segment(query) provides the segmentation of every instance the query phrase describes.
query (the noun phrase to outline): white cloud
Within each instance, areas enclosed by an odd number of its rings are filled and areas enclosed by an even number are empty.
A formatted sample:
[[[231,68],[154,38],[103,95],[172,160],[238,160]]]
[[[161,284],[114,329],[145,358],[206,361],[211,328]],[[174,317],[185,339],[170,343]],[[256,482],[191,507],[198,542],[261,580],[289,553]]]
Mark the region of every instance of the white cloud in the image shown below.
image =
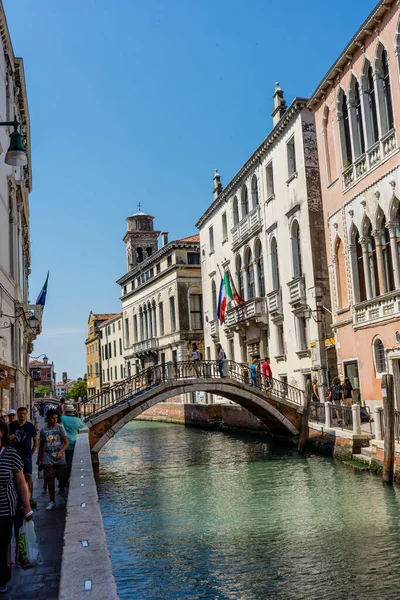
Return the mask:
[[[87,328],[69,327],[53,328],[44,329],[41,335],[44,336],[50,336],[52,337],[57,336],[80,335],[87,333]]]

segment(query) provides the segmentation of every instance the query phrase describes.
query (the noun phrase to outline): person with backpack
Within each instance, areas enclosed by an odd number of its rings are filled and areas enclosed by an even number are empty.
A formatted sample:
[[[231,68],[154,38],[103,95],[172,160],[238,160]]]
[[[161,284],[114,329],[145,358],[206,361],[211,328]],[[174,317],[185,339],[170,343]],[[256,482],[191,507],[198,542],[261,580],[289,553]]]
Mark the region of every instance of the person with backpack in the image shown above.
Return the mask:
[[[344,396],[343,387],[341,384],[339,377],[335,377],[332,381],[332,385],[330,386],[329,391],[328,400],[337,405],[344,403]],[[341,411],[337,410],[336,413],[336,417],[339,421],[338,424],[341,424],[342,415]]]
[[[225,352],[222,347],[221,343],[217,343],[217,347],[218,365],[218,371],[222,379],[224,377],[223,372],[223,360],[227,358]]]

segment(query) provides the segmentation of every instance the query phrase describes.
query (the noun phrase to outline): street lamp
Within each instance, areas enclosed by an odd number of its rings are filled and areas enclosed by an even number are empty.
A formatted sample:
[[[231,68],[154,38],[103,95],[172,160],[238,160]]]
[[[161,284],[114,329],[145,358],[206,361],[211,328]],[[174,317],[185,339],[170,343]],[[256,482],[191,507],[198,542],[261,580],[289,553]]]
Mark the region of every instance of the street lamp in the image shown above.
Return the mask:
[[[30,358],[34,360],[37,360],[41,358],[42,357],[44,357],[44,361],[47,360],[48,360],[48,358],[45,353],[42,354],[36,357],[31,356]]]
[[[0,329],[9,328],[16,323],[17,320],[24,315],[27,316],[28,314],[27,320],[28,324],[33,331],[37,328],[39,321],[32,311],[24,312],[16,316],[11,316],[4,313],[0,312],[0,318],[5,317],[7,318],[0,325]]]
[[[27,165],[28,160],[26,152],[23,145],[22,134],[18,131],[19,123],[16,116],[13,121],[0,122],[0,126],[10,126],[14,127],[14,131],[10,135],[10,144],[5,157],[5,163],[11,166],[18,167]]]

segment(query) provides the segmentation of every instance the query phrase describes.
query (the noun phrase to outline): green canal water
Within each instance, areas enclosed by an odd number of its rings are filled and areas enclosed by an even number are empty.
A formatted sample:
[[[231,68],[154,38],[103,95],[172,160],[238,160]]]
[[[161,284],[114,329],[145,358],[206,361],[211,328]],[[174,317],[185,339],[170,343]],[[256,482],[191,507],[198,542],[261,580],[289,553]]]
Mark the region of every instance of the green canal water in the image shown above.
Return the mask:
[[[274,600],[322,599],[327,600],[400,600],[400,488],[383,488],[379,479],[368,473],[357,473],[336,461],[311,454],[299,458],[294,449],[273,446],[264,439],[237,434],[215,432],[160,423],[132,422],[109,442],[102,453],[99,480],[99,497],[120,597],[141,600],[197,599]]]

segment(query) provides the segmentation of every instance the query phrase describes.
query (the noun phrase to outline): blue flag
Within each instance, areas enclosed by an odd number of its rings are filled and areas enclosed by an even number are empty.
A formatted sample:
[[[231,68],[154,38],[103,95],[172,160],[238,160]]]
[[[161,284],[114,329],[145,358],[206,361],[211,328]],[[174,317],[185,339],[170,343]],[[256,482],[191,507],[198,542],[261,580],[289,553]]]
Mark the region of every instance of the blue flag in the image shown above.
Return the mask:
[[[47,289],[49,277],[49,270],[47,274],[46,280],[40,293],[37,299],[36,304],[37,305],[41,305],[43,308],[45,305],[46,297],[47,293]]]

